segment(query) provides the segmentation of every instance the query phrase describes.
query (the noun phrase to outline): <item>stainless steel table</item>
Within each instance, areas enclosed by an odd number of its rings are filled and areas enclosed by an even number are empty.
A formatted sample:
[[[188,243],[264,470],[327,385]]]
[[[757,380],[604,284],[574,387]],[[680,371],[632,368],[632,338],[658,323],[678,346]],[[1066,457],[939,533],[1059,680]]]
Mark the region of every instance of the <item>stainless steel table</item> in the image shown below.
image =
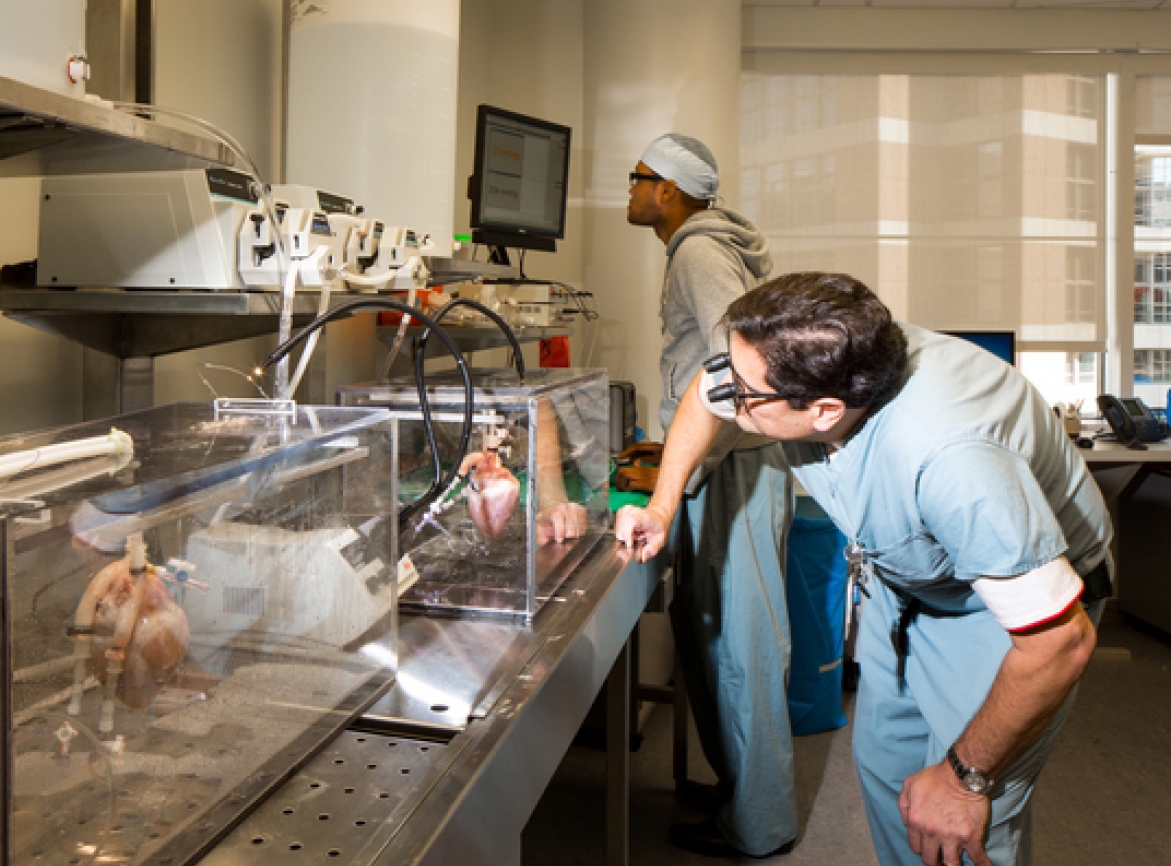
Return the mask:
[[[351,864],[502,864],[517,856],[521,832],[600,689],[607,687],[607,798],[606,863],[628,863],[629,703],[631,675],[628,640],[660,577],[652,566],[628,563],[626,553],[607,535],[529,627],[488,620],[404,617],[399,675],[393,690],[215,845],[202,862],[209,864],[269,863],[291,857]]]

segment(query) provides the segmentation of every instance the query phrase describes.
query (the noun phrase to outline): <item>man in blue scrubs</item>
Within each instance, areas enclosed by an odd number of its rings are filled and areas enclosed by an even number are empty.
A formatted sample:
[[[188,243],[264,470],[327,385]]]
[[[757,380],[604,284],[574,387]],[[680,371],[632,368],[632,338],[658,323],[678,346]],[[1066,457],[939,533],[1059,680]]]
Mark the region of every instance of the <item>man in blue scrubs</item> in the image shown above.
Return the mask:
[[[855,714],[854,754],[876,850],[882,864],[1026,864],[1031,861],[1030,796],[1096,642],[1095,624],[1109,587],[1108,548],[1111,532],[1105,504],[1086,467],[1040,394],[1013,368],[963,341],[892,321],[889,311],[864,285],[845,275],[790,274],[763,285],[731,305],[724,320],[730,332],[729,352],[692,381],[670,431],[656,493],[647,508],[620,511],[615,533],[644,559],[661,547],[690,468],[702,458],[722,418],[734,418],[742,428],[782,440],[795,476],[848,536],[869,596],[862,614],[859,653],[862,674]]]

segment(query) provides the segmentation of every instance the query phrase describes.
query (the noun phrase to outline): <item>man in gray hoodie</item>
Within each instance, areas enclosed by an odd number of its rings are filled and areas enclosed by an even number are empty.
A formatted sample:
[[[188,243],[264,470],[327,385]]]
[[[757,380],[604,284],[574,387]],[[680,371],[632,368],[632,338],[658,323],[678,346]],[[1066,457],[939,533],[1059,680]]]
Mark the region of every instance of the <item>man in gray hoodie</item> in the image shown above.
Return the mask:
[[[784,583],[785,539],[794,509],[788,465],[777,445],[726,423],[708,458],[692,477],[671,534],[682,566],[680,588],[671,609],[672,625],[704,752],[719,780],[712,798],[713,817],[696,824],[674,823],[671,842],[688,850],[715,856],[763,856],[790,851],[797,832],[791,734],[786,695],[791,643]],[[746,217],[715,204],[719,181],[716,161],[710,150],[696,139],[671,133],[653,141],[630,176],[629,223],[651,227],[666,246],[667,262],[660,309],[663,331],[661,424],[666,431],[686,390],[706,359],[727,350],[726,336],[718,325],[729,305],[767,276],[772,266],[767,240]],[[682,793],[703,793],[694,784]]]

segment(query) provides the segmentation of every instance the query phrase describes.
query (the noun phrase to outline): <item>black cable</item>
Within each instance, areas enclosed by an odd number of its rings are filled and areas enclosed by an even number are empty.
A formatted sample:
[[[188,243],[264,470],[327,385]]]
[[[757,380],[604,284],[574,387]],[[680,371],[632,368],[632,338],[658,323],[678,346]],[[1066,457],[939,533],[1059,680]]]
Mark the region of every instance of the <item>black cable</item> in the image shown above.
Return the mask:
[[[447,304],[435,314],[434,321],[439,322],[447,315],[449,311],[458,306],[467,306],[480,312],[494,322],[503,333],[511,345],[515,358],[515,366],[520,382],[524,384],[525,374],[525,366],[519,342],[514,333],[503,318],[484,305],[469,298],[457,298]],[[424,331],[419,340],[419,350],[421,358],[429,337],[429,329]]]
[[[431,418],[429,399],[425,397],[426,387],[422,352],[416,344],[413,355],[416,389],[420,397],[420,404],[426,438],[430,450],[433,474],[432,486],[424,495],[429,494],[443,475],[442,464]],[[456,465],[462,464],[463,458],[461,454]],[[408,517],[416,513],[412,510]]]
[[[439,476],[442,467],[433,444],[433,465],[436,469],[432,485],[423,495],[401,509],[398,516],[400,527],[421,509],[430,505],[455,477],[466,455],[473,423],[474,393],[468,368],[463,355],[447,333],[438,325],[438,321],[420,312],[417,308],[389,298],[365,298],[345,303],[318,316],[299,332],[274,349],[262,366],[266,369],[279,362],[313,333],[330,322],[361,309],[386,309],[399,312],[418,319],[428,327],[427,335],[434,330],[455,360],[464,385],[464,419],[456,458],[451,469],[441,483]],[[425,388],[418,388],[421,380],[417,375],[416,380],[422,415],[429,442],[434,443],[429,403]],[[422,365],[422,348],[416,358],[416,370]],[[450,303],[440,314],[452,306]]]

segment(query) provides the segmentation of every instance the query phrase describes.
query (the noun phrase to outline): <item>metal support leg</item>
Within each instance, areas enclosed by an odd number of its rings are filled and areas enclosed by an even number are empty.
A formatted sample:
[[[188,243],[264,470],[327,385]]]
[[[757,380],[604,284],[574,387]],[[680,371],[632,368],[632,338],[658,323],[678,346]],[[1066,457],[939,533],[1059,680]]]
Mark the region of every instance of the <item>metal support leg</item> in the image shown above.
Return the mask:
[[[154,360],[149,357],[133,357],[119,360],[117,401],[119,414],[154,407]]]
[[[683,672],[679,655],[675,655],[673,717],[673,776],[677,791],[687,782],[688,764],[688,700],[683,678]]]
[[[629,866],[629,780],[630,762],[629,753],[630,731],[630,649],[628,641],[622,648],[606,681],[607,734],[606,739],[607,766],[606,817],[606,866]]]
[[[630,654],[631,697],[629,704],[630,727],[629,732],[629,748],[633,751],[637,750],[641,744],[640,725],[640,716],[642,707],[640,649],[640,638],[641,616],[630,635],[627,646]]]

